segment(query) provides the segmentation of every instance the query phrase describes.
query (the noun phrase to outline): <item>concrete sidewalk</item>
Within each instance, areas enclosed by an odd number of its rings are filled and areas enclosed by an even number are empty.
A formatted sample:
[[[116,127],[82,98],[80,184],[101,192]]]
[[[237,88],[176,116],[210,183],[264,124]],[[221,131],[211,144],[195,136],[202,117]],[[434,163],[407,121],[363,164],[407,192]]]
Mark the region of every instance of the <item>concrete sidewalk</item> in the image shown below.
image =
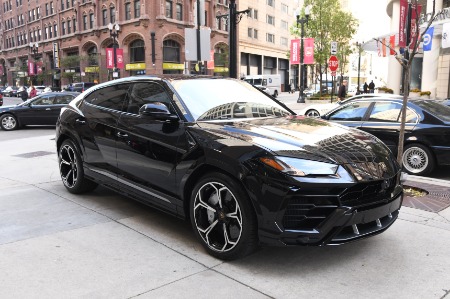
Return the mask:
[[[435,213],[403,207],[398,221],[383,234],[361,241],[336,247],[288,247],[284,248],[264,247],[252,255],[238,261],[224,262],[209,256],[195,239],[189,224],[101,188],[89,194],[79,196],[68,193],[60,181],[53,134],[23,139],[5,140],[1,137],[12,132],[0,132],[0,270],[0,298],[209,298],[213,297],[250,298],[450,298],[450,209]],[[411,177],[407,179],[448,186],[448,182]]]

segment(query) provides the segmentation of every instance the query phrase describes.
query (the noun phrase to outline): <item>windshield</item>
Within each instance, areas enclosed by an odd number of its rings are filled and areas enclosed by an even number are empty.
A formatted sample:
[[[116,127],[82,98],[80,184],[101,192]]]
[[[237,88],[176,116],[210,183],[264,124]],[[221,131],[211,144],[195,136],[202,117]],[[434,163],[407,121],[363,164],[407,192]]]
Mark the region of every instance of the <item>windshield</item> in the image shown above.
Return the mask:
[[[250,118],[274,116],[287,115],[291,115],[288,111],[269,97],[247,83],[243,81],[228,79],[209,79],[204,79],[182,80],[172,82],[172,84],[191,113],[195,120],[231,119],[238,118]]]
[[[446,122],[450,122],[450,107],[441,104],[441,103],[431,100],[424,100],[422,101],[415,101],[414,104],[425,110],[440,119]]]

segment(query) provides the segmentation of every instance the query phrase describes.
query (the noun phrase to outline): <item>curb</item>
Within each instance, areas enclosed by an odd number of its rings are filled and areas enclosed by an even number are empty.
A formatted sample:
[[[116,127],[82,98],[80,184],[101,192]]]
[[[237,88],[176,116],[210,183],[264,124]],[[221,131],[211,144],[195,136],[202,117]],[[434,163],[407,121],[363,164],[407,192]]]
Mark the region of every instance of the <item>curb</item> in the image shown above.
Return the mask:
[[[440,179],[425,177],[418,176],[412,175],[407,175],[406,180],[422,183],[420,182],[437,185],[448,187],[450,188],[450,181]],[[450,189],[449,192],[450,194]]]

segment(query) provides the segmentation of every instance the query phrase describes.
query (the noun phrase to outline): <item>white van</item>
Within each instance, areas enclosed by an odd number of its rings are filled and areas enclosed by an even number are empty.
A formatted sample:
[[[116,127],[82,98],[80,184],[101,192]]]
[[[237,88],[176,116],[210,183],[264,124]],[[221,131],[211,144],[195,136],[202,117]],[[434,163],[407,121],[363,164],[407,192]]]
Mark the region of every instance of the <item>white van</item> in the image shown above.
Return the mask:
[[[278,73],[277,75],[249,75],[245,76],[244,80],[249,83],[259,88],[261,88],[265,87],[269,89],[270,95],[276,97],[280,94],[281,90],[281,77]]]

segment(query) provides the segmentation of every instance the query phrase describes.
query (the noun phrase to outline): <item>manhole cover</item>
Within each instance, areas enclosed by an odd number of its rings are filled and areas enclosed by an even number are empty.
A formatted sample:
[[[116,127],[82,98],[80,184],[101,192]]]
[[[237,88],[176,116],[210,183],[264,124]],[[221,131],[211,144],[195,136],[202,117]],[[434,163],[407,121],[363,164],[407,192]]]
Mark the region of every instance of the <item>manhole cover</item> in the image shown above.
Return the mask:
[[[28,158],[33,158],[47,155],[51,155],[55,154],[53,152],[43,151],[37,151],[35,152],[31,152],[22,154],[14,155],[15,157]]]

